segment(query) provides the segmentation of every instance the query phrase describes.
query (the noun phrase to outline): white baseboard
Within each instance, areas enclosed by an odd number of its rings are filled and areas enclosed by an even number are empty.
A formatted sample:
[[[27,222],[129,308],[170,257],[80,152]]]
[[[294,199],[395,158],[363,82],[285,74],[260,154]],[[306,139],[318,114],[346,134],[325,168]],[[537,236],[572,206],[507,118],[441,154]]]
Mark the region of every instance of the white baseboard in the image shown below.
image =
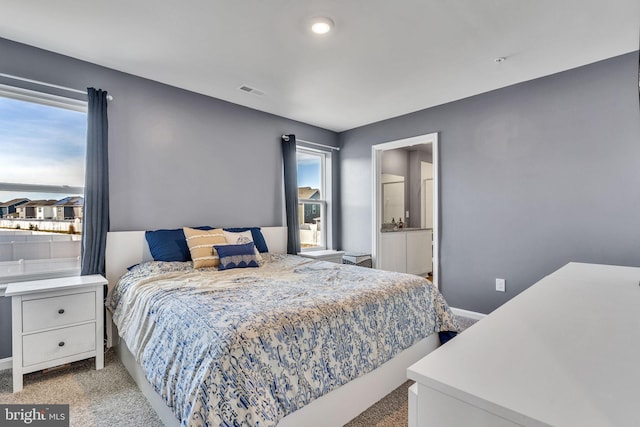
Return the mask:
[[[477,320],[480,320],[488,315],[485,314],[471,311],[457,308],[451,307],[451,309],[455,315],[461,316]]]
[[[0,370],[12,369],[12,359],[13,358],[10,357],[6,358],[0,359]]]

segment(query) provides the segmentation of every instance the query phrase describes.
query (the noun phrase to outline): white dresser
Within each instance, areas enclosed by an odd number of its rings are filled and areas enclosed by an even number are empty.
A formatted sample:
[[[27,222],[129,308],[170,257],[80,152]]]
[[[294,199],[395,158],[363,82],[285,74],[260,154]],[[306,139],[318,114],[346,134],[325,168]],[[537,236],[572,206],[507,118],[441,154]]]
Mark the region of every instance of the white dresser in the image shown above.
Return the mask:
[[[13,392],[22,391],[24,374],[92,357],[96,359],[96,369],[102,369],[104,365],[103,352],[103,285],[107,284],[106,279],[99,275],[90,275],[12,283],[7,285],[5,296],[12,298],[12,336]]]
[[[640,410],[638,404],[640,385],[640,268],[570,263],[532,286],[496,310],[460,335],[409,367],[408,376],[416,382],[409,394],[409,411],[410,427],[440,427],[463,426],[486,427],[519,426],[616,426],[640,426]]]

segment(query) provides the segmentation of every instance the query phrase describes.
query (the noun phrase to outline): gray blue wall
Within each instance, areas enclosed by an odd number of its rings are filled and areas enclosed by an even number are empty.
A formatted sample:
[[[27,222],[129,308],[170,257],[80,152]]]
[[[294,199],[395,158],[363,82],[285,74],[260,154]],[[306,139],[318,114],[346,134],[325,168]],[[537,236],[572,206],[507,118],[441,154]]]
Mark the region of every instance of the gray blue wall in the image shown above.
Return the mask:
[[[338,144],[338,136],[333,132],[197,94],[35,48],[0,39],[0,72],[80,89],[92,86],[107,90],[115,99],[109,105],[109,143],[111,231],[136,230],[207,224],[217,226],[283,225],[282,178],[280,135],[294,133],[298,138],[334,146]],[[4,320],[9,307],[4,300],[0,305],[0,359],[10,355],[10,324]],[[335,167],[335,194],[339,194],[339,168]],[[333,153],[338,163],[340,155]]]
[[[11,298],[0,297],[0,359],[6,358],[11,356],[11,345],[12,347],[11,338]]]
[[[341,151],[341,188],[342,250],[369,251],[371,246],[371,145],[439,131],[441,216],[441,290],[451,306],[484,313],[490,312],[540,279],[570,261],[640,266],[640,116],[638,94],[638,53],[633,53],[565,72],[340,133]],[[506,278],[507,293],[495,292],[495,278]]]

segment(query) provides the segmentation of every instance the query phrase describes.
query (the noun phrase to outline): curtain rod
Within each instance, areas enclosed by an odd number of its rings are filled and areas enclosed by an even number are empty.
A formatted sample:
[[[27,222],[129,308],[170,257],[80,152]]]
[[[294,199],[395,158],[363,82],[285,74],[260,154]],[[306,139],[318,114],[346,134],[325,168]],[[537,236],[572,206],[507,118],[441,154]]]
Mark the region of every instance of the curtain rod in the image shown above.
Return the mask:
[[[338,147],[322,144],[304,140],[295,138],[297,142],[300,142],[306,144],[317,146],[330,149],[333,150],[340,151],[340,147]],[[287,135],[282,135],[282,139],[283,139],[288,142],[289,138]]]
[[[40,85],[72,92],[86,95],[88,92],[80,90],[59,85],[31,79],[21,77],[7,74],[3,73],[0,73],[0,77],[2,77]],[[113,100],[113,96],[107,94],[107,100],[111,101]]]

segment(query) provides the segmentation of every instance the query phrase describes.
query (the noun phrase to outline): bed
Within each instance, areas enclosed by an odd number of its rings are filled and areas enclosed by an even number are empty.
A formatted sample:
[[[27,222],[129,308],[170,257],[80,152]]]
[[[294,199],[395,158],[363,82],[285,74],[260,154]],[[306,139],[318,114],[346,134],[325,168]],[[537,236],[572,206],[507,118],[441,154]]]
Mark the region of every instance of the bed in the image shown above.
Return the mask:
[[[194,269],[190,263],[153,262],[143,232],[109,232],[107,243],[107,276],[109,283],[108,315],[117,327],[109,336],[125,366],[166,425],[283,426],[343,425],[406,380],[406,368],[439,345],[438,332],[457,330],[454,317],[436,288],[425,280],[414,276],[317,261],[284,254],[286,229],[282,227],[263,227],[261,231],[269,248],[260,267],[219,271],[212,268]]]

